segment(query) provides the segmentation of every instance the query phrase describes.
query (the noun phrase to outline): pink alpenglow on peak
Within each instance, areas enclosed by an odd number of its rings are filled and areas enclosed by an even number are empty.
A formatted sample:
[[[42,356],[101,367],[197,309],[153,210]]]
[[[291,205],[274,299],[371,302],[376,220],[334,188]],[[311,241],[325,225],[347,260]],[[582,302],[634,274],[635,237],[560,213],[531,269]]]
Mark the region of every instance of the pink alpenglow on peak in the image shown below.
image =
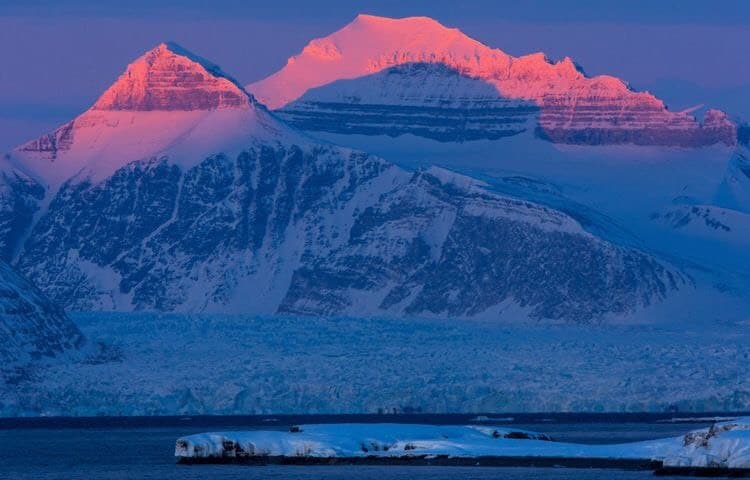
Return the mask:
[[[293,130],[277,120],[233,79],[212,63],[193,54],[173,43],[162,43],[130,64],[125,71],[102,95],[89,110],[52,132],[18,147],[11,155],[12,162],[23,172],[47,186],[58,186],[69,178],[96,180],[104,178],[126,164],[144,159],[165,157],[184,166],[201,160],[208,155],[242,150],[256,139],[274,139],[297,134]]]
[[[455,29],[447,28],[429,17],[412,17],[397,19],[360,14],[350,23],[328,37],[312,40],[301,53],[290,58],[283,69],[267,78],[247,87],[262,103],[273,109],[279,108],[299,98],[308,90],[337,80],[354,78],[378,72],[392,66],[417,62],[444,63],[449,65],[481,60],[487,63],[508,64],[510,56],[498,50],[492,50]]]
[[[410,17],[397,19],[365,15],[360,15],[348,25],[327,37],[311,41],[300,54],[290,58],[283,69],[267,78],[248,86],[248,90],[255,94],[258,99],[272,109],[279,108],[299,98],[308,90],[337,80],[354,78],[378,72],[387,68],[407,63],[440,63],[470,76],[491,82],[502,96],[530,100],[545,100],[548,96],[573,91],[591,91],[600,96],[617,97],[624,94],[635,95],[625,83],[616,78],[605,76],[587,78],[568,57],[558,62],[550,62],[542,52],[515,58],[498,49],[493,49],[466,35],[457,28],[449,28],[428,17]],[[662,103],[649,94],[637,94],[641,102],[648,103],[655,107],[663,107]]]
[[[247,86],[248,91],[271,109],[282,109],[295,102],[306,102],[306,94],[313,89],[326,88],[335,82],[367,77],[400,65],[413,63],[441,64],[468,78],[482,81],[494,88],[498,97],[506,100],[531,102],[539,107],[538,134],[552,142],[589,144],[626,143],[661,145],[700,146],[719,142],[733,145],[736,140],[736,131],[730,121],[717,129],[713,117],[708,117],[709,129],[704,129],[689,112],[670,112],[662,101],[649,93],[633,91],[624,81],[612,76],[587,77],[569,57],[553,63],[541,52],[515,58],[498,49],[488,47],[455,28],[449,28],[428,17],[413,17],[397,19],[360,14],[355,20],[329,36],[311,41],[298,55],[291,57],[283,68],[269,77]]]
[[[247,108],[251,102],[249,96],[237,82],[222,72],[219,67],[189,52],[176,44],[170,42],[161,44],[131,63],[120,77],[99,99],[93,106],[93,110],[160,111],[181,110],[185,111],[227,108]]]

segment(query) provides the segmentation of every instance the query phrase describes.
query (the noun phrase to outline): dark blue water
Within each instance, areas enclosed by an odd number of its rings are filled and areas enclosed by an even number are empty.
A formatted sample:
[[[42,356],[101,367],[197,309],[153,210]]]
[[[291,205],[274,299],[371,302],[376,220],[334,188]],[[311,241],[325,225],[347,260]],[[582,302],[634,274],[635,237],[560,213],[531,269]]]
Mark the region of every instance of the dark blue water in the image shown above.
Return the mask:
[[[182,466],[176,464],[173,455],[175,438],[188,434],[214,430],[231,430],[261,428],[286,428],[289,424],[352,421],[395,421],[386,417],[334,417],[309,416],[305,417],[196,417],[61,419],[0,419],[0,478],[24,480],[131,479],[233,479],[368,479],[372,480],[407,479],[634,479],[653,478],[650,472],[587,469],[459,467],[347,466],[266,466],[260,467],[221,465]],[[586,443],[625,442],[680,435],[688,430],[709,425],[704,422],[682,423],[664,423],[660,421],[677,415],[606,418],[602,416],[516,415],[511,423],[506,415],[497,415],[504,420],[496,423],[549,433],[557,440]],[[423,416],[397,417],[403,423],[466,424],[473,416]]]

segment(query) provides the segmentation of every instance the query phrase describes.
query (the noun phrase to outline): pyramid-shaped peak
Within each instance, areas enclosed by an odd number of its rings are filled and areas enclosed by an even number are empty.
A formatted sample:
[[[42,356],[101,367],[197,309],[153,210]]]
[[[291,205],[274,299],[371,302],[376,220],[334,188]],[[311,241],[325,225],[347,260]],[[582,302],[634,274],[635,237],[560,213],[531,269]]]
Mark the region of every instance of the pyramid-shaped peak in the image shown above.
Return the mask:
[[[109,87],[94,105],[93,110],[158,111],[179,111],[210,110],[222,108],[248,108],[252,102],[250,97],[238,83],[213,63],[192,53],[174,42],[164,42],[135,60],[118,79],[113,85]]]

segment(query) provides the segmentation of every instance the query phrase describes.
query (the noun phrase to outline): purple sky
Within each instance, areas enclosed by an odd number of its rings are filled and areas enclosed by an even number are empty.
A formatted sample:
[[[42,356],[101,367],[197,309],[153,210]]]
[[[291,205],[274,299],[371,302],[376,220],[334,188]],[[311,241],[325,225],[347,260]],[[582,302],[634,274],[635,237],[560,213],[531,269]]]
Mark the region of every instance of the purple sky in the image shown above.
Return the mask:
[[[621,77],[635,87],[649,89],[663,97],[674,110],[702,102],[750,118],[750,2],[727,0],[712,5],[704,1],[530,1],[523,2],[432,0],[392,1],[306,0],[257,2],[234,0],[207,2],[195,0],[144,1],[69,0],[52,2],[36,0],[3,0],[0,4],[0,152],[46,131],[86,109],[133,59],[163,40],[172,40],[217,63],[243,83],[259,79],[281,67],[287,59],[312,38],[326,35],[344,25],[360,12],[390,16],[429,15],[490,45],[515,55],[544,50],[552,59],[570,55],[590,74],[608,73]]]

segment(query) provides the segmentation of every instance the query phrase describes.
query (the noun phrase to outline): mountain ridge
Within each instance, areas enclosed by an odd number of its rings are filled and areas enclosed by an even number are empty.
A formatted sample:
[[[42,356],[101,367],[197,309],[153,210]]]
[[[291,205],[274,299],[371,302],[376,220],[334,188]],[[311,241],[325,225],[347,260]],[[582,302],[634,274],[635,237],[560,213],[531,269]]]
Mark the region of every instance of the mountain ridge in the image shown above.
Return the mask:
[[[204,66],[162,44],[135,61],[102,97],[106,100],[61,128],[55,153],[38,148],[15,151],[12,161],[38,168],[45,194],[23,235],[3,239],[4,245],[15,245],[17,267],[26,275],[36,279],[48,295],[68,309],[251,312],[268,313],[428,315],[468,317],[484,314],[498,305],[516,302],[528,318],[590,322],[611,315],[629,315],[660,302],[687,283],[681,272],[647,253],[594,237],[569,215],[525,200],[502,196],[474,182],[439,169],[411,172],[378,157],[314,140],[288,126],[246,94],[247,104],[226,103],[224,95],[202,95],[205,88],[237,90],[235,84],[207,74]],[[8,213],[3,231],[11,232],[22,188],[11,181],[13,196],[5,197],[0,212]],[[481,238],[504,238],[474,249]],[[173,99],[182,110],[162,106]]]
[[[589,144],[633,143],[651,145],[701,146],[715,143],[736,144],[738,127],[722,112],[713,112],[707,129],[687,112],[670,112],[663,102],[648,92],[637,92],[621,79],[606,75],[589,77],[568,57],[553,63],[542,53],[513,57],[498,49],[489,47],[453,28],[448,28],[427,17],[409,17],[398,19],[361,14],[355,20],[328,36],[312,40],[280,70],[266,78],[248,85],[247,89],[273,110],[299,109],[300,104],[312,111],[316,105],[305,105],[306,95],[316,88],[333,88],[333,82],[365,78],[405,64],[442,64],[471,79],[480,79],[496,89],[498,98],[535,103],[541,109],[536,119],[540,137],[556,143]],[[327,108],[321,115],[331,119],[333,109]],[[347,117],[342,117],[342,121],[352,121]]]

